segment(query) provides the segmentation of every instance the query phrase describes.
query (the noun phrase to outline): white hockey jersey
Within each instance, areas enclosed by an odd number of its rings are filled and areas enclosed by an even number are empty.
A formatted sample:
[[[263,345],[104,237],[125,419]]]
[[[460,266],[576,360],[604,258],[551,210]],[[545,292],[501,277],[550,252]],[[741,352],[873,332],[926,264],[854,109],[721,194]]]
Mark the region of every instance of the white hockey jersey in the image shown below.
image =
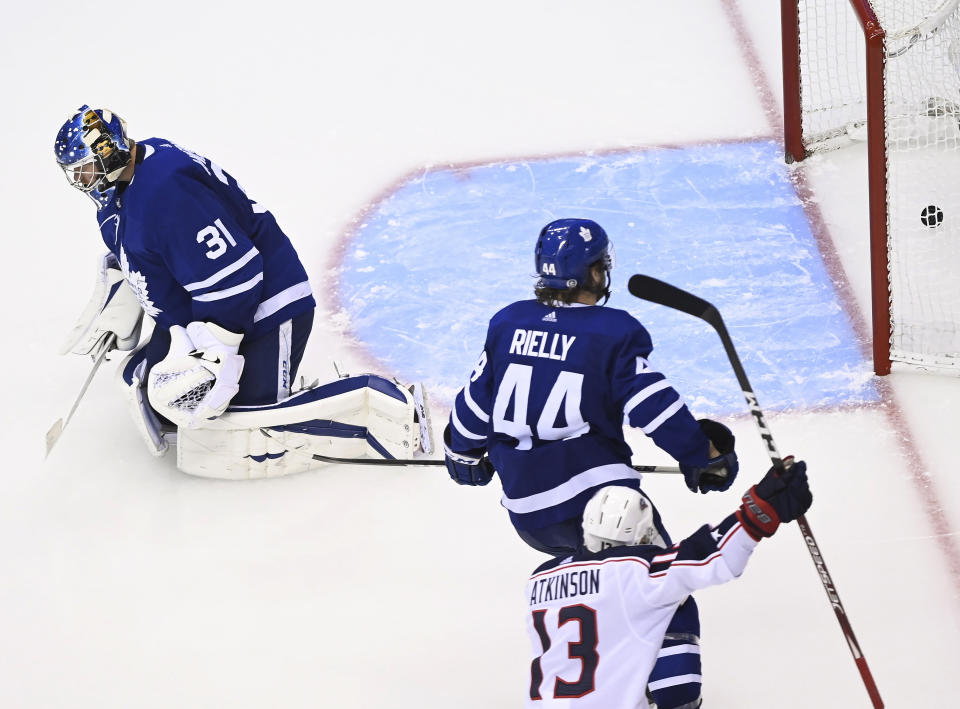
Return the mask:
[[[757,543],[742,527],[733,513],[716,527],[704,526],[670,549],[650,546],[626,546],[549,561],[536,570],[527,584],[530,613],[526,621],[533,649],[528,707],[556,707],[618,709],[647,709],[646,685],[673,613],[692,591],[731,580],[740,575]]]

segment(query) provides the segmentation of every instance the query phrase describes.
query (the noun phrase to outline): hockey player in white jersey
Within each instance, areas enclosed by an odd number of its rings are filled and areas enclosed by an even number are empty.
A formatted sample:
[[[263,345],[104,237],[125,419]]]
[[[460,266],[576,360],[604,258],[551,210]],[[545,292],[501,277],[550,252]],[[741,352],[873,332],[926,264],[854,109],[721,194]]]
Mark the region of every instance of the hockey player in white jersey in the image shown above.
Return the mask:
[[[164,138],[130,139],[125,122],[111,111],[83,105],[62,125],[55,142],[55,155],[69,182],[94,200],[102,239],[109,252],[100,260],[96,291],[63,349],[95,356],[113,349],[131,352],[121,367],[124,390],[134,420],[152,454],[163,455],[177,427],[178,465],[185,472],[220,477],[257,477],[299,471],[313,464],[309,456],[288,457],[289,449],[304,450],[321,441],[319,453],[350,458],[366,453],[382,457],[409,456],[422,438],[414,420],[413,394],[394,382],[370,375],[294,393],[294,383],[313,324],[315,301],[305,270],[291,242],[268,210],[249,197],[233,176],[211,161]],[[138,346],[144,314],[156,324],[150,338]],[[273,438],[265,437],[259,429],[270,426]]]
[[[758,541],[775,533],[780,524],[790,522],[806,512],[812,502],[804,461],[786,460],[784,470],[772,469],[743,496],[741,506],[716,526],[704,526],[677,544],[665,549],[654,522],[652,508],[641,492],[621,486],[608,486],[597,491],[588,503],[583,518],[584,551],[545,563],[534,572],[525,589],[530,609],[526,621],[533,651],[527,707],[561,706],[578,709],[644,709],[649,706],[647,690],[654,694],[667,682],[676,681],[664,677],[661,645],[674,613],[691,592],[739,577]]]

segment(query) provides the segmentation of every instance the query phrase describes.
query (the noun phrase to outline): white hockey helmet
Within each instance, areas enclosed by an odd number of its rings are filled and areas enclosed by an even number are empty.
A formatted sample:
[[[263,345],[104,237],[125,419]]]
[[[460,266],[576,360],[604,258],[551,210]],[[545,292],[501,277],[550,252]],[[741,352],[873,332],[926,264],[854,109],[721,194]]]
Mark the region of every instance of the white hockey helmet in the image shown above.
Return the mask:
[[[583,529],[584,545],[590,552],[597,552],[614,546],[648,544],[663,545],[663,541],[654,524],[653,510],[649,501],[639,491],[623,486],[611,485],[599,489],[588,502],[584,510],[582,525]]]

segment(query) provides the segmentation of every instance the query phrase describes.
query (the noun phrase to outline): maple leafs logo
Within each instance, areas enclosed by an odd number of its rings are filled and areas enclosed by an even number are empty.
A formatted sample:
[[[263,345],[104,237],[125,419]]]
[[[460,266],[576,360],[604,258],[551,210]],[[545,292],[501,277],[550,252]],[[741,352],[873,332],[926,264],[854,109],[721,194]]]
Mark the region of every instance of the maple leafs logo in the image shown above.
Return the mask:
[[[579,234],[586,243],[592,240],[592,235],[587,227],[581,226],[580,229]]]
[[[141,306],[146,314],[154,319],[162,310],[157,308],[149,297],[148,286],[146,279],[139,271],[131,271],[125,250],[121,247],[119,260],[122,273],[130,286],[133,290]]]

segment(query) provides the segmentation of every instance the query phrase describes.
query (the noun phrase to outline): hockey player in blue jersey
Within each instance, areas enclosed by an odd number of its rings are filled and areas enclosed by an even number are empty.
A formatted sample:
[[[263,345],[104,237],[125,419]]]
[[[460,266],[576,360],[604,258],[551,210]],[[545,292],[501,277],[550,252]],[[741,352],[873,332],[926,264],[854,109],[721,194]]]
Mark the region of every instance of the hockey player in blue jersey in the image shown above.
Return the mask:
[[[466,485],[486,485],[497,472],[503,489],[502,503],[520,537],[535,549],[555,555],[574,553],[582,544],[581,520],[585,504],[600,487],[613,484],[639,489],[641,475],[631,468],[631,450],[624,440],[623,425],[637,427],[679,462],[690,491],[725,491],[734,481],[738,468],[733,435],[723,424],[706,419],[696,420],[663,374],[651,365],[652,340],[644,327],[626,311],[601,306],[609,296],[612,247],[601,225],[586,219],[559,219],[543,227],[534,250],[537,275],[536,298],[510,304],[491,318],[483,350],[468,384],[457,394],[444,437],[447,468],[454,481]],[[660,708],[695,706],[699,696],[699,654],[690,653],[688,666],[677,675],[695,677],[696,681],[682,683],[657,698]],[[681,607],[667,636],[670,644],[687,646],[700,634],[695,602],[691,599]],[[654,516],[662,537],[669,543],[669,537],[654,509]]]
[[[584,549],[579,553],[542,564],[531,576],[526,591],[530,611],[526,619],[533,655],[527,707],[558,706],[585,709],[646,709],[648,688],[654,696],[670,685],[669,668],[659,661],[658,652],[674,613],[686,597],[694,591],[739,577],[759,541],[774,534],[781,523],[789,523],[805,513],[812,503],[804,462],[786,459],[784,470],[772,469],[744,495],[740,507],[715,526],[704,526],[668,550],[658,534],[649,502],[640,492],[621,486],[607,486],[597,491],[587,504],[583,518]]]
[[[534,257],[539,278],[535,298],[507,305],[491,319],[483,351],[467,385],[457,394],[445,435],[447,468],[456,483],[483,486],[498,472],[504,492],[502,502],[521,537],[533,547],[551,554],[567,553],[580,547],[580,518],[586,501],[599,487],[613,483],[639,488],[640,475],[630,467],[631,451],[623,437],[623,425],[636,426],[679,462],[691,491],[727,490],[738,470],[733,436],[724,425],[707,419],[695,420],[679,395],[649,360],[653,347],[648,331],[626,311],[600,306],[608,299],[612,247],[604,230],[594,221],[583,219],[559,219],[542,228]]]
[[[100,265],[97,290],[65,349],[90,355],[114,348],[130,350],[137,346],[143,313],[156,323],[151,338],[123,363],[122,375],[138,428],[154,454],[166,450],[165,423],[170,421],[183,431],[221,427],[236,431],[223,415],[228,409],[269,413],[271,423],[291,423],[289,397],[313,324],[315,302],[305,270],[295,250],[271,213],[247,195],[236,179],[212,161],[161,137],[132,141],[123,120],[108,110],[83,106],[70,116],[56,135],[55,156],[71,184],[90,196],[96,204],[101,236],[108,250]],[[198,450],[235,449],[238,441],[224,439],[195,441]],[[382,393],[407,407],[406,394],[380,382]],[[258,457],[261,435],[251,437],[249,456]],[[340,386],[335,396],[366,387],[355,381],[353,388]],[[296,401],[319,400],[317,392]],[[276,413],[277,404],[285,406],[285,418]],[[262,452],[268,457],[282,454]]]

